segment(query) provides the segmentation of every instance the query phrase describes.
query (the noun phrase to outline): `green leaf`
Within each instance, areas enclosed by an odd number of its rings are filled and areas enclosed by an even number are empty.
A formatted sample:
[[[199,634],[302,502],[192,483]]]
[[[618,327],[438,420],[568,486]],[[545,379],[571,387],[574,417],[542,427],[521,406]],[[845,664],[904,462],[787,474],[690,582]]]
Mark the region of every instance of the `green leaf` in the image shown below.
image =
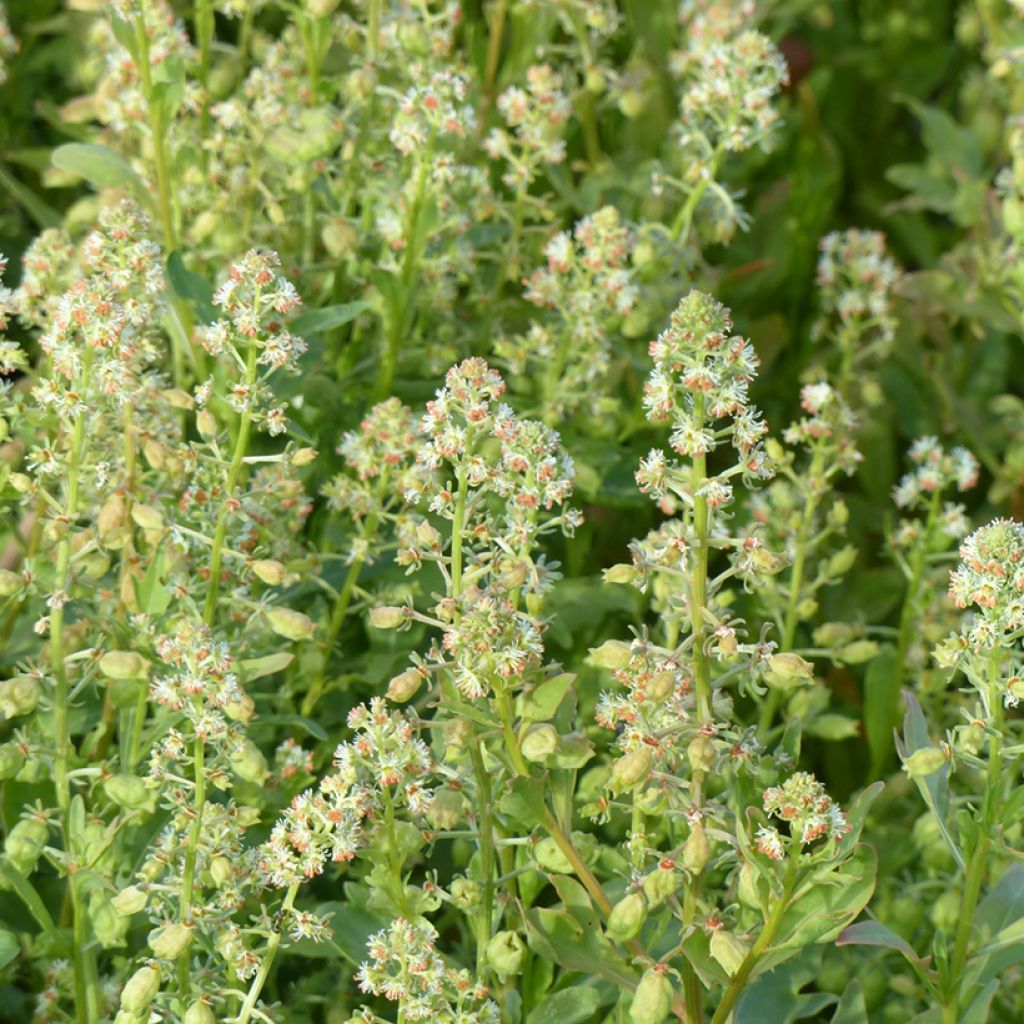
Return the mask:
[[[50,160],[55,167],[81,177],[98,188],[131,187],[141,196],[149,197],[145,185],[128,163],[122,156],[105,146],[97,144],[69,143],[55,149]]]
[[[215,288],[201,276],[192,272],[185,266],[181,253],[176,250],[168,256],[166,269],[168,281],[176,294],[191,306],[198,322],[208,324],[218,319],[218,312],[212,301]]]
[[[927,961],[920,957],[907,941],[879,921],[867,920],[851,925],[843,930],[835,941],[838,946],[855,945],[882,947],[901,953],[910,963],[923,964]]]
[[[321,943],[306,938],[288,945],[288,953],[311,959],[334,959],[341,957],[356,966],[366,959],[366,944],[371,935],[387,926],[388,922],[386,918],[376,915],[354,903],[337,901],[321,904],[315,908],[314,913],[326,919],[333,934],[332,939]]]
[[[546,813],[545,791],[543,783],[536,779],[519,776],[513,779],[499,800],[497,805],[500,812],[526,827],[531,828],[542,823]]]
[[[603,1001],[596,989],[586,986],[578,985],[548,996],[530,1012],[526,1019],[526,1024],[581,1024],[588,1019],[599,1009]]]
[[[520,716],[524,722],[545,722],[553,718],[575,677],[571,674],[565,673],[546,681],[531,691],[520,696],[518,703]]]
[[[881,649],[868,668],[865,679],[863,717],[870,758],[869,776],[876,777],[880,774],[893,749],[893,730],[898,720],[898,699],[897,656],[894,648],[887,645]]]
[[[18,955],[21,947],[17,937],[14,933],[4,928],[0,928],[0,970],[9,965]]]
[[[538,956],[554,961],[569,970],[589,975],[596,974],[618,986],[634,989],[638,982],[638,977],[618,955],[599,927],[585,928],[569,911],[552,908],[541,908],[528,911],[525,920],[528,944]]]
[[[293,662],[295,655],[291,652],[282,651],[259,658],[243,660],[238,664],[239,672],[245,682],[249,682],[284,670]]]
[[[0,167],[0,184],[25,210],[40,229],[59,227],[61,218],[57,211],[16,178],[8,173],[4,168]]]
[[[370,307],[368,302],[358,301],[349,303],[327,306],[309,311],[293,319],[288,326],[295,335],[315,334],[327,331],[349,323]]]
[[[165,564],[162,542],[155,550],[149,567],[142,581],[133,578],[133,585],[140,611],[148,615],[161,615],[170,605],[172,594],[163,584],[162,578]]]
[[[327,732],[317,721],[297,714],[281,714],[277,715],[261,715],[249,725],[249,730],[262,726],[296,726],[304,730],[316,739],[322,742],[326,741],[329,737]]]
[[[55,924],[41,897],[28,879],[10,863],[7,857],[3,855],[0,859],[0,872],[26,906],[45,934],[54,942],[59,942],[59,935]]]
[[[845,989],[830,1024],[870,1024],[862,985],[859,980],[853,979]]]
[[[737,1004],[732,1018],[733,1024],[787,1024],[814,1016],[837,1001],[834,994],[818,992],[804,993],[799,991],[817,977],[821,954],[821,950],[811,950],[806,954],[763,975],[745,989]]]

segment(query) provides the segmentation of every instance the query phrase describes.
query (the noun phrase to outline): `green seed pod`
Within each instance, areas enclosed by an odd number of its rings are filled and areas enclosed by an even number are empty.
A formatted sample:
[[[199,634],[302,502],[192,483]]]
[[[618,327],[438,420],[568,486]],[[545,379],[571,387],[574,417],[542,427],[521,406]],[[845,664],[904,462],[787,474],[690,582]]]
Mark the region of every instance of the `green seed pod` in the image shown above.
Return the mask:
[[[0,569],[0,597],[9,597],[14,596],[22,590],[26,582],[24,576],[18,573],[5,569]]]
[[[204,999],[200,999],[192,1004],[184,1016],[182,1024],[217,1024],[215,1015],[209,1005]]]
[[[402,625],[409,619],[403,607],[391,606],[379,606],[370,610],[369,619],[371,627],[379,629],[393,629]]]
[[[641,930],[646,918],[646,905],[643,895],[638,891],[625,896],[613,907],[606,924],[606,932],[609,938],[617,942],[626,942],[636,937]]]
[[[548,723],[534,725],[525,736],[521,745],[521,752],[527,760],[536,763],[542,763],[558,750],[559,740],[559,735],[555,727]]]
[[[437,790],[426,812],[427,819],[433,828],[440,830],[449,830],[454,828],[462,819],[464,815],[464,798],[460,792],[449,787],[443,787]]]
[[[423,676],[420,672],[414,669],[409,669],[390,679],[386,694],[389,700],[400,704],[405,703],[413,698],[422,686]]]
[[[641,746],[636,749],[625,754],[614,763],[607,785],[613,792],[618,793],[631,789],[646,778],[650,772],[653,762],[653,754],[647,746]]]
[[[21,746],[14,742],[0,744],[0,780],[6,780],[14,777],[21,769],[25,762],[26,756]]]
[[[856,548],[851,545],[847,545],[832,554],[827,563],[827,572],[830,577],[839,577],[844,575],[853,567],[858,553]]]
[[[589,664],[599,668],[616,669],[626,666],[632,658],[631,644],[620,641],[609,640],[596,648],[591,648],[586,660]]]
[[[148,505],[136,503],[131,506],[131,517],[135,524],[143,530],[159,530],[163,528],[163,516],[157,508]]]
[[[790,689],[805,681],[813,679],[813,665],[795,653],[783,652],[769,656],[765,679],[769,686],[782,690]]]
[[[737,898],[741,905],[751,909],[760,909],[761,905],[758,895],[758,882],[759,876],[755,866],[745,861],[740,868],[737,881]]]
[[[836,647],[845,644],[851,639],[853,632],[851,627],[844,623],[832,622],[821,625],[814,631],[813,638],[816,646],[828,648]]]
[[[7,836],[4,843],[4,852],[16,868],[24,874],[32,872],[48,840],[49,830],[46,823],[36,818],[25,818],[16,823]]]
[[[730,977],[735,975],[749,952],[749,946],[737,938],[730,932],[723,928],[713,930],[710,941],[710,953]]]
[[[245,738],[238,747],[231,753],[230,760],[231,766],[236,776],[244,781],[259,784],[265,780],[269,773],[269,769],[267,761],[261,750],[252,740]]]
[[[669,670],[664,670],[653,674],[646,688],[646,697],[656,703],[660,703],[669,697],[676,690],[676,672]]]
[[[190,946],[193,936],[193,928],[180,922],[173,922],[157,928],[150,932],[148,938],[149,945],[155,956],[162,959],[176,959]]]
[[[573,874],[572,864],[558,846],[554,839],[549,836],[542,839],[534,846],[533,851],[534,859],[543,870],[558,874]]]
[[[687,755],[691,768],[697,771],[709,772],[713,766],[715,757],[715,749],[713,741],[709,737],[702,735],[697,735],[690,743],[687,750]]]
[[[144,780],[138,776],[126,774],[117,774],[104,781],[104,791],[111,802],[122,808],[129,810],[151,810],[155,805],[155,795],[147,786]]]
[[[141,678],[147,675],[149,662],[141,655],[136,652],[128,651],[109,651],[100,658],[98,665],[100,672],[108,678],[116,680]]]
[[[640,116],[646,105],[643,94],[636,90],[627,89],[620,95],[617,105],[621,113],[628,119],[632,120]]]
[[[659,906],[678,889],[679,885],[678,877],[671,868],[658,867],[645,878],[643,884],[643,891],[649,908],[653,909]]]
[[[486,948],[486,957],[488,963],[502,981],[508,976],[520,973],[525,956],[525,946],[519,935],[513,931],[499,931],[489,941]]]
[[[234,867],[230,858],[220,855],[211,859],[209,870],[211,878],[217,887],[221,887],[231,880],[234,874]]]
[[[671,984],[665,973],[656,967],[645,971],[634,993],[629,1012],[630,1020],[635,1024],[662,1024],[668,1017],[672,1006],[673,992]]]
[[[936,747],[931,746],[918,749],[905,760],[903,766],[909,777],[913,779],[926,777],[934,773],[948,763],[946,752]]]
[[[692,825],[688,836],[683,848],[683,865],[690,872],[696,874],[700,873],[710,857],[710,845],[702,822],[696,821]]]
[[[0,708],[7,719],[31,713],[37,706],[41,693],[41,683],[35,675],[25,674],[0,682]]]
[[[632,564],[617,564],[604,570],[603,575],[605,582],[620,584],[629,584],[634,583],[638,576],[638,570]]]
[[[269,559],[260,559],[253,562],[250,568],[260,581],[268,585],[275,586],[282,583],[286,575],[286,568],[280,561]]]
[[[88,907],[88,915],[95,935],[105,950],[123,945],[129,922],[126,918],[118,913],[109,897],[103,891],[97,890],[90,895]]]
[[[880,646],[874,641],[863,639],[847,644],[839,650],[838,656],[843,662],[849,665],[861,664],[872,660],[877,654]]]
[[[276,634],[293,641],[307,640],[312,638],[316,630],[316,625],[309,617],[302,613],[285,607],[278,606],[270,609],[267,613],[267,618],[272,629]]]
[[[127,982],[122,990],[120,1004],[121,1009],[130,1013],[142,1014],[148,1008],[159,991],[160,987],[160,972],[156,966],[147,964],[137,970]]]
[[[932,908],[930,917],[935,928],[949,935],[956,930],[961,911],[961,894],[955,890],[948,890],[939,896]]]
[[[139,912],[145,908],[148,898],[146,892],[137,886],[131,885],[121,890],[112,898],[111,903],[116,912],[125,917],[129,917]]]
[[[481,894],[481,889],[478,883],[471,879],[464,877],[457,877],[452,882],[450,888],[452,903],[461,909],[466,910],[473,910],[479,905]]]

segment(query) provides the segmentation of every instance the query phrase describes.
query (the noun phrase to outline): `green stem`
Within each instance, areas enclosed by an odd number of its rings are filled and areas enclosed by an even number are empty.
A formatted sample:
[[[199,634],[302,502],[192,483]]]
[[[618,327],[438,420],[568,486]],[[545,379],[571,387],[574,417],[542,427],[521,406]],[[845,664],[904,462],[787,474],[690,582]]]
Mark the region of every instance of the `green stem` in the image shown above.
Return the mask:
[[[463,559],[463,535],[468,494],[467,473],[465,468],[460,468],[457,472],[457,486],[456,501],[453,518],[450,558],[451,596],[457,600],[462,595]],[[469,447],[467,438],[467,452]]]
[[[489,775],[483,757],[483,744],[474,739],[471,743],[470,752],[477,784],[479,805],[479,839],[480,867],[483,883],[483,892],[477,912],[476,933],[476,973],[480,980],[486,975],[486,950],[492,934],[492,907],[494,896],[494,878],[495,852],[493,830],[492,797]]]
[[[684,247],[688,241],[692,225],[692,220],[698,204],[717,174],[724,151],[720,145],[712,154],[707,172],[695,186],[680,209],[672,226],[671,232],[673,240],[678,243],[680,248]]]
[[[215,22],[213,7],[211,0],[196,0],[194,18],[200,56],[199,63],[199,80],[205,92],[209,87],[209,78],[211,59],[211,45],[214,33]]]
[[[492,18],[488,25],[488,47],[485,76],[484,91],[484,101],[486,107],[490,107],[494,100],[497,74],[500,57],[507,11],[507,0],[497,0]]]
[[[196,867],[206,800],[205,751],[205,742],[197,736],[194,745],[193,777],[194,781],[193,802],[193,818],[190,826],[182,878],[182,888],[179,905],[179,921],[185,924],[190,923],[193,901]],[[178,978],[179,990],[183,1001],[187,1002],[191,992],[191,953],[187,948],[178,960]]]
[[[248,1024],[269,974],[282,939],[282,931],[275,931],[270,937],[259,969],[251,984],[242,1007],[233,1024]],[[282,916],[286,914],[291,910],[299,888],[299,883],[291,883],[286,893],[280,912]]]
[[[743,991],[752,972],[777,933],[789,904],[789,900],[796,877],[796,864],[795,855],[791,854],[782,893],[766,922],[765,926],[730,982],[712,1018],[711,1024],[726,1024],[730,1017],[736,1002]]]

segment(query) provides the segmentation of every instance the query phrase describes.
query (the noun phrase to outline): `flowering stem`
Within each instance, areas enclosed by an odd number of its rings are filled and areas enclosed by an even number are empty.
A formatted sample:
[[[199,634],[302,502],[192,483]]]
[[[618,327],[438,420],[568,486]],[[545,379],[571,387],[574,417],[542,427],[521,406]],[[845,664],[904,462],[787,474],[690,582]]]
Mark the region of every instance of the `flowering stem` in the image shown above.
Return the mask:
[[[451,596],[456,599],[461,598],[463,565],[462,547],[467,497],[467,474],[465,468],[460,468],[457,472],[457,486],[456,501],[453,518],[450,559],[451,587]]]
[[[725,150],[721,144],[713,151],[706,173],[690,193],[673,222],[671,233],[673,240],[679,243],[680,247],[685,246],[689,238],[693,217],[698,204],[716,175]]]
[[[198,848],[200,841],[206,798],[205,745],[203,738],[197,736],[194,745],[194,763],[193,818],[190,826],[182,879],[182,888],[179,906],[179,921],[188,924],[191,914]],[[178,959],[178,977],[179,989],[183,1000],[187,1000],[191,990],[190,954],[187,948]]]
[[[482,978],[486,970],[486,956],[487,946],[491,938],[492,920],[492,905],[494,894],[494,871],[495,859],[490,779],[483,757],[482,744],[474,739],[469,748],[476,778],[480,806],[479,815],[479,846],[483,891],[477,913],[477,934],[476,967],[478,977]]]
[[[788,906],[796,878],[797,863],[795,854],[791,853],[783,886],[783,890],[762,931],[731,980],[712,1018],[711,1024],[726,1024],[730,1017],[736,1002],[743,991],[752,972],[777,933]]]
[[[233,1024],[248,1024],[269,974],[282,939],[282,930],[274,930],[269,938],[259,969],[251,984],[242,1007]],[[294,882],[288,887],[280,912],[282,917],[290,911],[296,897],[300,883]]]

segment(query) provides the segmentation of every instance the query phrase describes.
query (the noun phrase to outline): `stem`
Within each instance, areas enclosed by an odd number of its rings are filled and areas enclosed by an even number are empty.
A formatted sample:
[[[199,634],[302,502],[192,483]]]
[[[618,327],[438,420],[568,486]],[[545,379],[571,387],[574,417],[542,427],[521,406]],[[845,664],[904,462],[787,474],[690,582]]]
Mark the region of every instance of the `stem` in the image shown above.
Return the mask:
[[[483,757],[482,744],[474,740],[471,745],[471,754],[477,785],[480,804],[479,815],[479,848],[484,891],[477,913],[477,924],[476,974],[478,978],[484,978],[486,970],[486,949],[491,938],[492,922],[492,906],[494,895],[494,872],[495,858],[490,779]]]
[[[484,90],[484,98],[485,108],[490,107],[494,100],[497,73],[500,57],[506,18],[507,0],[497,0],[493,16],[489,23],[488,46]]]
[[[215,27],[213,6],[210,0],[196,0],[194,18],[200,56],[199,65],[199,80],[205,92],[209,86],[209,75],[211,59],[211,44]]]
[[[259,969],[251,984],[245,1000],[233,1024],[247,1024],[251,1017],[271,969],[282,938],[281,931],[275,931],[270,937]],[[291,910],[293,903],[298,891],[299,883],[295,882],[291,884],[287,890],[280,912],[282,916]]]
[[[197,736],[195,740],[193,772],[194,783],[193,800],[193,814],[185,855],[179,910],[179,921],[188,924],[191,915],[198,849],[200,842],[206,797],[205,758],[205,744],[203,739]],[[182,1000],[186,1002],[191,992],[190,953],[187,948],[178,960],[178,982]]]
[[[462,554],[464,525],[467,499],[467,474],[465,468],[460,468],[457,472],[457,487],[456,502],[453,519],[450,559],[451,587],[451,596],[457,600],[462,594],[463,558]],[[469,443],[467,438],[467,452],[469,449]]]
[[[785,914],[796,877],[796,864],[795,855],[791,854],[782,893],[758,938],[730,982],[712,1018],[711,1024],[724,1024],[729,1018],[737,1000],[742,993],[751,974],[763,954],[774,938]]]
[[[693,216],[700,200],[714,179],[720,165],[724,150],[719,145],[712,154],[707,172],[701,179],[690,193],[672,225],[671,233],[673,240],[677,242],[681,248],[685,246],[689,239]]]

